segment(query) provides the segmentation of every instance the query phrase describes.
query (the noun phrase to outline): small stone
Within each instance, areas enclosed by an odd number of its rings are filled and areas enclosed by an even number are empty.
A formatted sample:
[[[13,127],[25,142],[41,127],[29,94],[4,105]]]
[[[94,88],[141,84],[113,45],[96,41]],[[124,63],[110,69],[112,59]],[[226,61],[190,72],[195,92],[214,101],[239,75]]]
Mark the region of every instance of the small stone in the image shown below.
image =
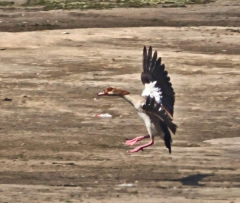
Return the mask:
[[[12,101],[12,99],[10,98],[4,98],[3,101]]]

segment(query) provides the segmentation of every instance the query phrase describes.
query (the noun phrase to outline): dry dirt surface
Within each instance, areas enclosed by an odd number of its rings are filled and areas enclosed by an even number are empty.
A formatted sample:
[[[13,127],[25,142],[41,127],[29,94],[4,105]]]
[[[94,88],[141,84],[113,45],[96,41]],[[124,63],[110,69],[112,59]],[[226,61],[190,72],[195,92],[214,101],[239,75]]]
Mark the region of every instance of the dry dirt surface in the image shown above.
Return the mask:
[[[184,8],[163,8],[161,4],[155,6],[150,8],[118,8],[106,10],[60,10],[44,11],[42,7],[23,7],[19,6],[14,8],[10,7],[0,7],[0,31],[7,31],[11,32],[22,31],[48,30],[78,28],[100,28],[123,27],[166,26],[229,26],[240,27],[240,0],[216,0],[216,1],[208,4],[192,5],[188,5]],[[8,0],[17,3],[21,0]]]
[[[158,203],[240,203],[240,109],[240,31],[239,27],[199,26],[201,27],[127,27],[119,28],[97,28],[54,30],[23,32],[0,32],[0,39],[0,99],[0,118],[0,202],[11,203],[79,202],[100,203],[122,202]],[[132,106],[120,98],[114,97],[105,97],[97,98],[96,93],[108,86],[118,87],[134,93],[141,93],[143,87],[140,81],[142,49],[143,45],[152,45],[164,62],[171,78],[176,94],[175,121],[178,125],[178,131],[173,137],[172,155],[170,155],[164,145],[163,141],[157,138],[155,144],[142,152],[131,154],[125,153],[130,147],[123,145],[124,139],[146,134],[145,127]],[[95,118],[96,113],[111,113],[113,118]],[[217,1],[214,8],[216,13],[218,6],[229,1]],[[191,22],[200,20],[193,15]],[[178,14],[184,11],[180,8]],[[61,13],[66,11],[53,11]]]

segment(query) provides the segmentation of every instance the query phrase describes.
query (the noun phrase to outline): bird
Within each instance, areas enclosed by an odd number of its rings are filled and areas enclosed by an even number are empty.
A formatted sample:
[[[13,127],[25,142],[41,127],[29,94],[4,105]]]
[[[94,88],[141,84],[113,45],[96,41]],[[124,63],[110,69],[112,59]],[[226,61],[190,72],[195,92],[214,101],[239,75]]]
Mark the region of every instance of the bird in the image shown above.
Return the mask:
[[[165,69],[165,65],[160,61],[162,61],[161,57],[158,57],[157,51],[153,51],[151,46],[147,49],[145,45],[143,48],[142,66],[141,81],[144,86],[144,88],[141,94],[132,94],[128,91],[122,89],[111,87],[107,87],[102,91],[98,93],[98,96],[120,96],[132,105],[136,110],[138,115],[142,120],[146,127],[148,134],[143,136],[139,136],[133,139],[126,139],[125,144],[131,146],[144,139],[149,138],[151,139],[147,144],[141,145],[126,152],[134,153],[142,150],[154,144],[154,138],[158,136],[163,139],[164,143],[170,154],[171,154],[171,148],[172,138],[171,133],[175,134],[177,129],[177,125],[173,121],[174,108],[175,98],[175,93],[167,71]]]

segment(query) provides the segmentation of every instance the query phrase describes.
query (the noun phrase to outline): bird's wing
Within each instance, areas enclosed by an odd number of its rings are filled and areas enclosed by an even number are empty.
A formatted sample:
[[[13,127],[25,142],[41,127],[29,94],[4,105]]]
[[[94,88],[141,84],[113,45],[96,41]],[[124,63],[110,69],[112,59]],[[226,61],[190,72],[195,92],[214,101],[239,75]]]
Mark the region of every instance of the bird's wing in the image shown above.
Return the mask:
[[[167,113],[173,117],[174,110],[175,94],[170,81],[170,78],[167,71],[165,71],[165,67],[164,64],[161,64],[161,57],[157,58],[157,51],[155,51],[152,55],[152,47],[150,46],[148,50],[147,52],[147,50],[145,46],[144,45],[143,52],[143,59],[142,63],[143,65],[143,71],[141,75],[141,80],[145,87],[142,93],[142,96],[146,98],[149,96],[152,98],[154,98],[156,103],[161,104],[161,106]]]
[[[162,120],[172,132],[173,133],[175,134],[176,133],[177,125],[172,122],[172,117],[168,113],[163,107],[163,105],[156,102],[154,97],[148,96],[146,99],[146,103],[144,103],[141,108],[149,113],[153,114]]]

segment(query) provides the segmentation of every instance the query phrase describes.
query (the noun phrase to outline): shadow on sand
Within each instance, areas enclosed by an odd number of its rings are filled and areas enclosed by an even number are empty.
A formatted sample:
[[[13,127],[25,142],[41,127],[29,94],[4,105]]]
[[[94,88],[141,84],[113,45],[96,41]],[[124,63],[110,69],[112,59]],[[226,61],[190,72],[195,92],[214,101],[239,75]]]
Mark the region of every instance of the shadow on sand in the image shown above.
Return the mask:
[[[199,181],[200,181],[206,177],[213,176],[213,174],[196,174],[194,175],[189,175],[189,176],[178,179],[174,179],[171,181],[175,181],[183,183],[181,184],[184,185],[199,186],[204,186],[204,184],[200,184]]]

